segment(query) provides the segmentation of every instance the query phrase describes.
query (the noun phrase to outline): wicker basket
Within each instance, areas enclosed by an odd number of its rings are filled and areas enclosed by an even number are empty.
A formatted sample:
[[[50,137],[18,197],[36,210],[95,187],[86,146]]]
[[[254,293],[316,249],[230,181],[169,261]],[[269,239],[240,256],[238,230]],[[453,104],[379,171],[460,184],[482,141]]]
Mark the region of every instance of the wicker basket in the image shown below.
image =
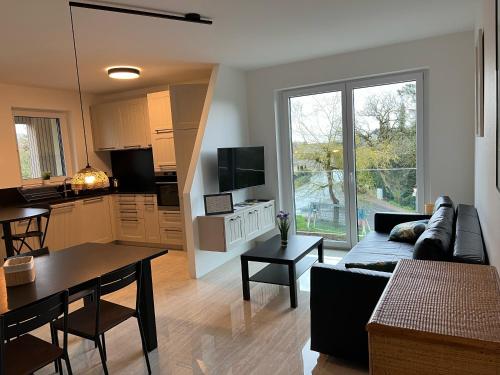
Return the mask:
[[[35,268],[34,261],[32,256],[25,256],[23,257],[16,257],[10,258],[6,260],[3,266],[6,286],[9,287],[21,285],[30,283],[35,280]]]

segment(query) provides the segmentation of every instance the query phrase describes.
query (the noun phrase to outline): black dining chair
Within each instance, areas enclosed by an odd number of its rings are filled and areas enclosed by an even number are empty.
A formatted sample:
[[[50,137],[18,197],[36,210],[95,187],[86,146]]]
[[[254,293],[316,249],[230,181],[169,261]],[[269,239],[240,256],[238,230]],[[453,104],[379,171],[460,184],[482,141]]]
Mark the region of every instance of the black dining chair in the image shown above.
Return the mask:
[[[53,362],[56,366],[56,371],[62,371],[60,364],[61,357],[65,361],[67,372],[71,375],[72,372],[67,350],[68,291],[63,291],[22,308],[11,311],[0,316],[0,375],[31,374]],[[48,342],[30,334],[30,332],[58,319],[61,315],[62,329],[64,336],[62,349],[56,342],[56,337],[52,334],[52,343]]]
[[[15,253],[18,255],[23,255],[26,253],[22,251],[25,246],[28,250],[28,252],[35,252],[39,250],[44,251],[45,248],[48,252],[48,249],[44,247],[46,236],[51,214],[50,208],[47,213],[43,215],[37,217],[28,219],[28,224],[27,224],[25,232],[14,234],[11,236],[13,241],[16,241],[17,247],[14,248]],[[31,238],[36,238],[38,243],[38,248],[34,248],[27,240]],[[30,230],[32,226],[33,220],[37,221],[36,222],[35,228]],[[45,223],[46,224],[42,225],[42,218],[45,218]]]
[[[94,300],[89,302],[83,307],[73,312],[68,315],[68,333],[90,340],[94,341],[99,351],[104,372],[108,375],[105,337],[105,333],[130,318],[134,317],[137,319],[143,352],[145,357],[148,373],[151,374],[151,369],[147,351],[143,327],[139,307],[141,289],[140,285],[141,279],[141,262],[128,266],[103,276],[95,280],[95,287]],[[136,304],[134,309],[101,299],[101,297],[124,288],[136,282]],[[62,330],[64,325],[63,321],[59,318],[52,326],[57,330]]]

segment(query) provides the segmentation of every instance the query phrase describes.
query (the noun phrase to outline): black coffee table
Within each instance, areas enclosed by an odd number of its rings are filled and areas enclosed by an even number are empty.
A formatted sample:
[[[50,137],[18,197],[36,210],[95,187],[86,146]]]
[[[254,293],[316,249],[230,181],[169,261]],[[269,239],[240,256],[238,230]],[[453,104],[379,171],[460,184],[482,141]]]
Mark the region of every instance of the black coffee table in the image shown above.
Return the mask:
[[[291,308],[297,308],[297,279],[317,261],[324,263],[323,248],[323,237],[295,235],[290,236],[287,247],[281,247],[280,235],[278,235],[258,245],[254,248],[242,254],[241,257],[242,281],[243,285],[243,296],[244,300],[250,300],[250,281],[280,285],[289,286],[290,290]],[[248,261],[270,263],[270,264],[249,278]],[[305,256],[317,248],[318,250],[318,259]]]

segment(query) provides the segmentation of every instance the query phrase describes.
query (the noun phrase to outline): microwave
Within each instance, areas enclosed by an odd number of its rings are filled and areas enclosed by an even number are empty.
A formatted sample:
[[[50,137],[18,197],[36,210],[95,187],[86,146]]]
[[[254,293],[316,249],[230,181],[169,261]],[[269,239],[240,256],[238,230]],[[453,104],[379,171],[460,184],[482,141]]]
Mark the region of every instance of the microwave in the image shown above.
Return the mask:
[[[176,211],[180,211],[179,194],[178,187],[177,176],[176,172],[168,172],[155,172],[155,186],[157,198],[157,203],[159,207]]]

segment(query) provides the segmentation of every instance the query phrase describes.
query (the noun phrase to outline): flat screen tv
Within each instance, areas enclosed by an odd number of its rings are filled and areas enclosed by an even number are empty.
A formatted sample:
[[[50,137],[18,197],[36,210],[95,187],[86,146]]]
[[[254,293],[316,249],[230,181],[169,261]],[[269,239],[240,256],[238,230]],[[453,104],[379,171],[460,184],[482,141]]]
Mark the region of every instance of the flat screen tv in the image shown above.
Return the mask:
[[[265,184],[264,159],[264,147],[239,147],[235,148],[218,148],[218,170],[219,188],[220,192],[225,192]]]

